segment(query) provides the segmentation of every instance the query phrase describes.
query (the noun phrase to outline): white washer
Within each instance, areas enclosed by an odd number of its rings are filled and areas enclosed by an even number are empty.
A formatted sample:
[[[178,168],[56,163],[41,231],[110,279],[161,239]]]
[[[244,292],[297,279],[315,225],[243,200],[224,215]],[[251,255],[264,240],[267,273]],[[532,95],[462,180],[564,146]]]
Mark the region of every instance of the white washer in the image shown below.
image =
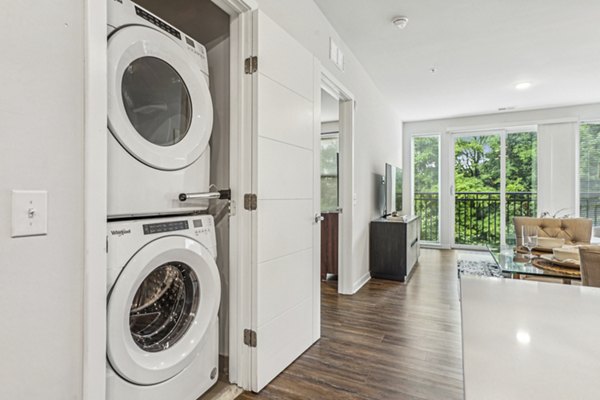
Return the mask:
[[[149,219],[115,222],[108,223],[107,354],[107,400],[130,400],[134,399],[155,400],[195,400],[218,380],[218,312],[221,288],[219,274],[215,261],[216,245],[213,217],[204,215],[188,217]]]
[[[209,144],[213,123],[213,109],[208,82],[208,67],[205,47],[176,28],[129,0],[108,0],[108,214],[109,218],[182,213],[206,209],[207,201],[189,200],[184,203],[177,198],[180,193],[206,192],[209,188],[210,170],[210,155]]]

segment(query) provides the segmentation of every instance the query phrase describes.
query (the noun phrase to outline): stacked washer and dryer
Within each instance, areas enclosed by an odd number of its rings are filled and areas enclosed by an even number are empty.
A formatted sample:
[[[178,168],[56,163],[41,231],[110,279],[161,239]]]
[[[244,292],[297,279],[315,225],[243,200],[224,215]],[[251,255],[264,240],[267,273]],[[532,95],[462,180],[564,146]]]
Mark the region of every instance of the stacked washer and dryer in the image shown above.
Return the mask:
[[[108,0],[108,186],[107,349],[107,400],[195,400],[216,382],[218,373],[218,312],[221,290],[219,274],[215,261],[217,253],[213,216],[206,215],[208,200],[180,200],[180,193],[209,192],[210,160],[209,141],[212,129],[213,111],[208,82],[208,68],[205,48],[181,31],[129,0]]]

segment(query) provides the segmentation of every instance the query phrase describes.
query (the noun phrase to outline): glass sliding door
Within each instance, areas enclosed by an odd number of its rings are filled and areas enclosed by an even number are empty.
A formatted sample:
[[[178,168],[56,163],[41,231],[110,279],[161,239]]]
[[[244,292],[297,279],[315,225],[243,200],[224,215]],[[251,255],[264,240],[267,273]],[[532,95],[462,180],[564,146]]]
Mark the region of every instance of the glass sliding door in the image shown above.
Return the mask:
[[[533,130],[524,130],[512,131],[501,130],[477,134],[458,134],[454,136],[454,185],[452,189],[454,204],[454,244],[458,246],[488,246],[497,248],[504,244],[512,244],[516,243],[513,221],[514,216],[537,216],[537,133]]]
[[[499,245],[501,241],[502,210],[501,203],[501,135],[494,133],[465,136],[456,136],[454,140],[454,186],[453,190],[454,198],[454,244],[468,246]]]
[[[513,221],[514,216],[530,216],[532,217],[537,215],[537,179],[538,175],[537,166],[537,132],[533,131],[525,132],[508,132],[506,139],[506,182],[505,186],[506,234],[506,244],[515,245],[516,240]]]
[[[580,124],[579,163],[580,203],[580,216],[592,219],[594,227],[600,225],[600,122],[595,123],[584,123]]]
[[[412,164],[413,188],[412,186],[414,214],[420,216],[421,220],[421,242],[440,243],[440,135],[434,136],[415,136],[412,140]]]

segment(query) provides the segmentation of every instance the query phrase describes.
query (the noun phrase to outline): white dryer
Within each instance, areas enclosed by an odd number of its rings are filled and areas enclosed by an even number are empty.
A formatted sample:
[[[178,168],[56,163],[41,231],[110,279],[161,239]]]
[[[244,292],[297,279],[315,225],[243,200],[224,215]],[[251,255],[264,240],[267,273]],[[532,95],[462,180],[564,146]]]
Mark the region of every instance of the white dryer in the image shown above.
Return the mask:
[[[108,0],[108,218],[113,218],[145,215],[180,214],[207,208],[207,202],[202,200],[179,202],[179,193],[207,192],[209,188],[210,170],[210,155],[209,144],[213,123],[213,109],[208,82],[208,69],[206,51],[203,46],[176,28],[129,0]]]
[[[108,223],[107,358],[107,400],[131,400],[135,399],[154,400],[195,400],[218,380],[218,312],[221,288],[219,274],[215,261],[216,245],[213,216],[148,219]]]

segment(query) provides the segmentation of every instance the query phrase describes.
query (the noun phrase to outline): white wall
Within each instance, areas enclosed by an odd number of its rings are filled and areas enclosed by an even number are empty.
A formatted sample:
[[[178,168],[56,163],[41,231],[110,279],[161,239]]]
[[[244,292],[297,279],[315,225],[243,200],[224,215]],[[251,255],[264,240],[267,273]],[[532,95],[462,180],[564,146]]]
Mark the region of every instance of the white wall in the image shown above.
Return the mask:
[[[567,209],[563,213],[578,214],[578,184],[577,180],[578,142],[578,121],[600,120],[600,103],[567,107],[552,108],[455,118],[404,123],[404,146],[406,150],[404,164],[406,175],[405,191],[409,193],[411,175],[410,160],[411,136],[417,134],[442,134],[442,146],[450,144],[452,132],[505,128],[538,125],[538,212],[548,211],[552,214],[562,209]],[[447,220],[451,218],[448,207],[443,206],[449,202],[450,169],[451,161],[442,155],[441,192],[441,220]],[[441,242],[444,247],[449,245],[452,232],[441,230]],[[405,196],[407,203],[409,196]]]
[[[383,97],[365,70],[348,48],[313,1],[281,0],[258,0],[259,6],[263,11],[317,57],[325,68],[331,72],[355,96],[357,103],[355,118],[355,191],[356,195],[353,230],[353,268],[350,272],[352,283],[359,284],[369,272],[369,254],[368,241],[369,222],[379,216],[380,211],[377,199],[377,185],[384,172],[386,162],[401,166],[402,158],[402,122],[395,110],[391,108],[389,101]],[[345,54],[345,71],[341,72],[328,58],[330,36],[333,38]]]
[[[83,250],[83,228],[84,64],[84,1],[59,0],[51,2],[5,2],[1,13],[0,33],[2,53],[0,60],[0,85],[2,92],[0,99],[0,225],[0,318],[2,322],[0,348],[0,399],[38,399],[73,400],[82,398],[82,316],[84,255]],[[48,236],[11,238],[11,189],[48,190]]]

